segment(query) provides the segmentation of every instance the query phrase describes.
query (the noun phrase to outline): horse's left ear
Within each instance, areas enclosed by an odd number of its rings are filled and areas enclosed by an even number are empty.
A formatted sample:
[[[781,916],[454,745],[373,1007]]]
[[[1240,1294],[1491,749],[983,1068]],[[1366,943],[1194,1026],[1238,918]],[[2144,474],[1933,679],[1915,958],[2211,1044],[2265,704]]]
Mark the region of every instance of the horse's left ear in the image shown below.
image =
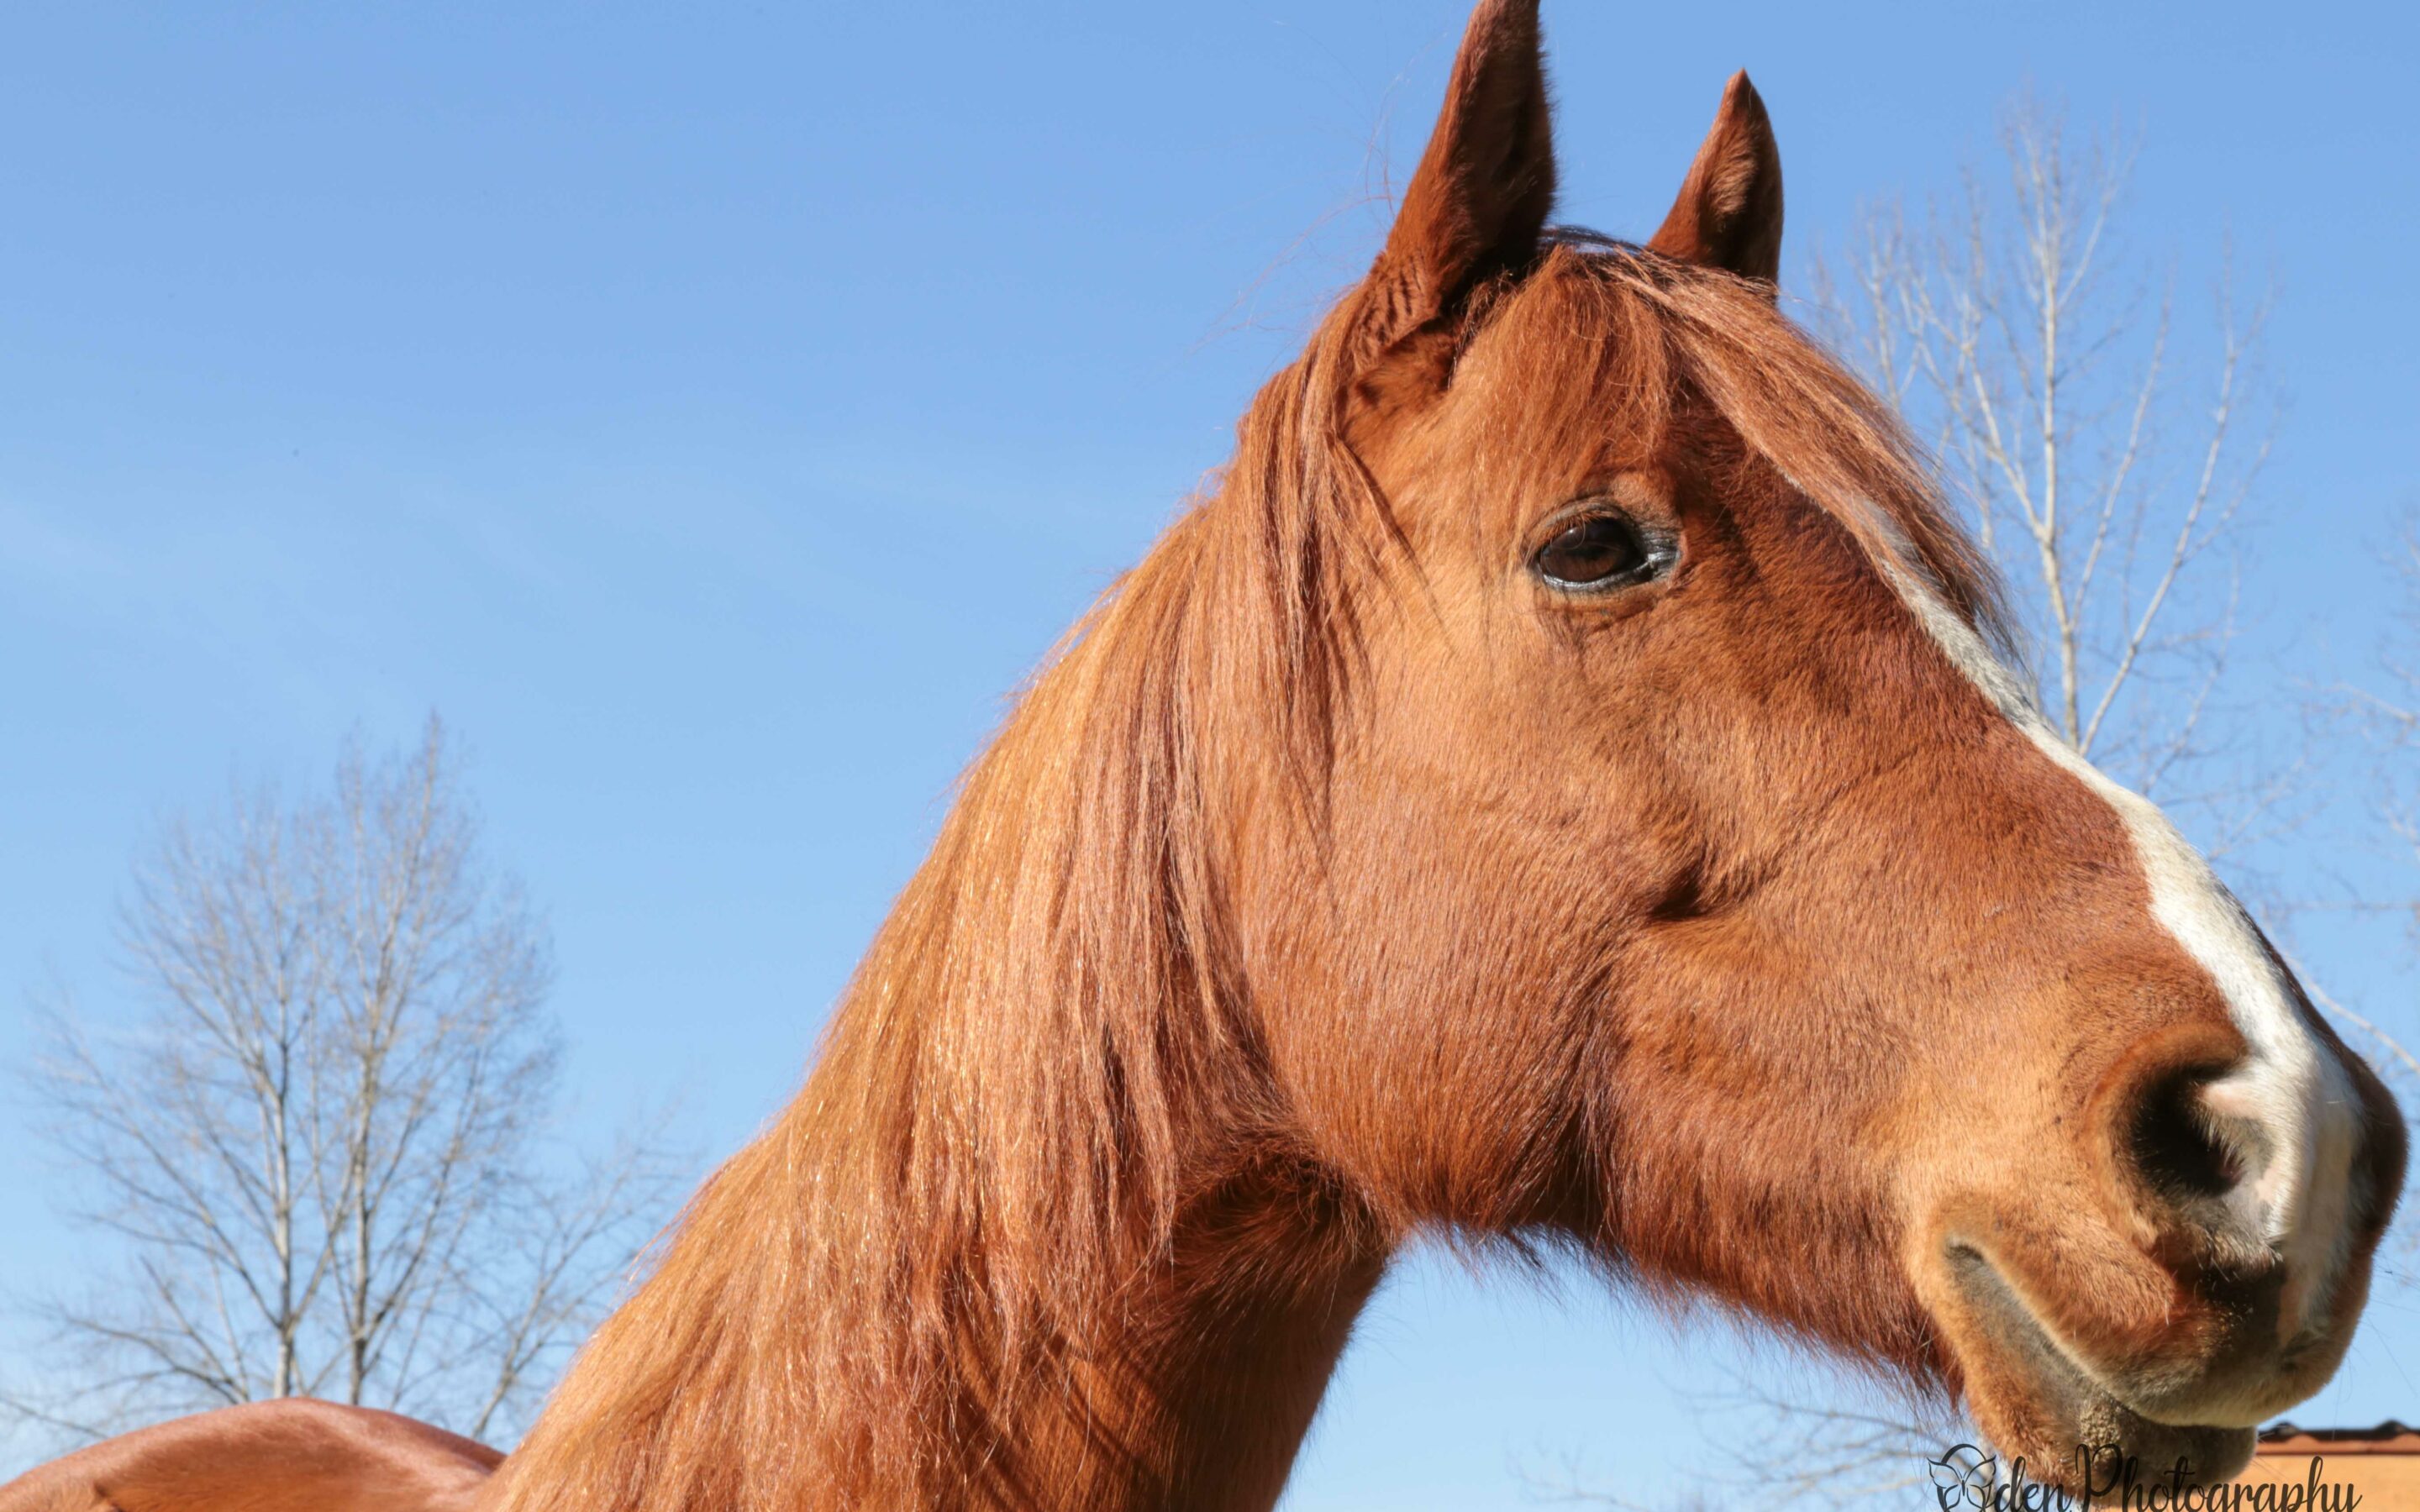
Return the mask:
[[[1481,0],[1470,20],[1453,68],[1443,111],[1404,196],[1384,249],[1361,287],[1352,335],[1352,361],[1366,378],[1372,366],[1425,333],[1438,332],[1461,313],[1473,291],[1501,273],[1520,271],[1535,261],[1556,191],[1550,113],[1541,45],[1537,0]]]
[[[1783,189],[1778,148],[1765,107],[1744,70],[1730,80],[1712,129],[1700,147],[1669,214],[1648,246],[1668,255],[1771,283],[1777,281],[1783,224]]]

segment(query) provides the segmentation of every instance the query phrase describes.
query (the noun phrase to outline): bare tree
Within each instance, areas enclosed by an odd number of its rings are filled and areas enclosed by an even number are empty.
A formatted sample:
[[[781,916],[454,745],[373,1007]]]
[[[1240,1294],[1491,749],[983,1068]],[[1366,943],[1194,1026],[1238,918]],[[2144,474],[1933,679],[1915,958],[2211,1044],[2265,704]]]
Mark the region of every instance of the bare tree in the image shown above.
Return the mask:
[[[2420,961],[2420,513],[2408,517],[2386,559],[2399,593],[2399,604],[2372,678],[2337,684],[2321,702],[2319,713],[2364,737],[2375,761],[2361,816],[2362,831],[2383,854],[2375,857],[2385,869],[2369,887],[2349,887],[2349,898],[2314,907],[2376,920],[2403,923],[2408,962]],[[2408,1112],[2420,1093],[2420,1058],[2384,1025],[2314,986],[2314,995],[2327,1010],[2352,1026],[2352,1041],[2365,1046]],[[2398,1284],[2420,1283],[2420,1225],[2408,1203],[2398,1220],[2401,1236],[2391,1266]]]
[[[2407,519],[2390,559],[2402,595],[2395,633],[2381,654],[2382,687],[2375,690],[2347,689],[2352,709],[2366,720],[2377,740],[2381,758],[2375,784],[2375,814],[2397,847],[2398,858],[2415,872],[2420,872],[2420,516]],[[2390,906],[2407,916],[2414,945],[2420,945],[2420,899],[2408,897]]]
[[[1813,284],[1818,320],[1929,443],[2011,587],[2014,607],[2036,645],[2038,702],[2071,745],[2139,791],[2179,810],[2212,854],[2233,853],[2291,818],[2295,766],[2242,761],[2249,731],[2226,719],[2239,604],[2231,550],[2269,451],[2277,411],[2261,393],[2259,355],[2270,301],[2238,301],[2229,272],[2222,272],[2199,332],[2180,332],[2171,286],[2129,255],[2122,230],[2136,145],[2117,132],[2075,137],[2057,110],[2022,95],[2003,112],[1995,164],[1965,173],[1960,194],[1918,218],[1893,202],[1862,210],[1841,261],[1817,260]]]
[[[298,1394],[396,1408],[476,1436],[511,1434],[664,1211],[672,1165],[650,1136],[586,1160],[560,1148],[552,1121],[562,1061],[558,1030],[544,1006],[553,975],[545,931],[514,883],[486,868],[442,728],[433,717],[415,749],[376,764],[349,751],[329,793],[288,804],[269,791],[240,795],[209,821],[167,823],[122,907],[118,954],[140,1009],[130,1028],[104,1035],[61,1005],[47,1014],[48,1048],[29,1073],[29,1091],[78,1197],[71,1216],[105,1242],[106,1279],[36,1308],[50,1347],[37,1389],[11,1382],[8,1405],[59,1430],[93,1435],[175,1412]]]

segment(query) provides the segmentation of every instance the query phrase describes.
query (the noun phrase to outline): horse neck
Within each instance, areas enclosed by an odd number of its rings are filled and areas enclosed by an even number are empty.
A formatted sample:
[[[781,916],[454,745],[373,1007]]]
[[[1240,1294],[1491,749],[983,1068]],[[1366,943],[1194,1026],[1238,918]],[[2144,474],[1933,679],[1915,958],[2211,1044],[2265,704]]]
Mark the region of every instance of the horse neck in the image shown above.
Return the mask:
[[[1356,1319],[1379,1280],[1387,1258],[1373,1224],[1319,1184],[1280,1165],[1238,1174],[1187,1208],[1166,1256],[1148,1267],[1092,1338],[1072,1341],[1057,1381],[1031,1394],[1002,1428],[976,1504],[1125,1512],[1148,1507],[1216,1512],[1262,1512],[1276,1503]]]
[[[899,1294],[830,1276],[813,1257],[854,1246],[855,1231],[885,1221],[861,1199],[798,1206],[781,1188],[818,1164],[802,1145],[811,1131],[787,1119],[718,1174],[644,1288],[600,1328],[522,1447],[507,1459],[485,1512],[705,1512],[725,1508],[1024,1508],[1098,1512],[1150,1508],[1239,1512],[1274,1505],[1352,1325],[1382,1273],[1388,1249],[1367,1215],[1280,1160],[1237,1168],[1184,1203],[1169,1240],[1102,1268],[1114,1283],[1003,1348],[994,1298]],[[922,1270],[967,1277],[986,1269],[967,1235],[939,1235]]]
[[[1234,678],[1187,609],[1206,574],[1182,525],[1035,685],[976,768],[925,866],[905,892],[840,1009],[814,1073],[782,1119],[701,1192],[641,1291],[601,1327],[498,1481],[493,1512],[703,1512],[728,1507],[1256,1508],[1273,1504],[1353,1321],[1383,1270],[1388,1247],[1378,1223],[1282,1138],[1234,973],[1225,960],[1215,839],[1236,828],[1202,763],[1220,747],[1197,682],[1231,694]]]

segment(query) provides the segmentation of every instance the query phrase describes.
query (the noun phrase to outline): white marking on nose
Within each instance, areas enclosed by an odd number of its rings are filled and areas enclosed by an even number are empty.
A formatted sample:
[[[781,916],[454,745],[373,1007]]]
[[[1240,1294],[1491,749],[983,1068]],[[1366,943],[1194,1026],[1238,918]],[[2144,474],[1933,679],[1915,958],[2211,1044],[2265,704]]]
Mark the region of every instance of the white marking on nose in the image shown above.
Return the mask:
[[[2287,1264],[2280,1321],[2281,1342],[2326,1321],[2324,1313],[2350,1257],[2350,1172],[2358,1137],[2357,1099],[2348,1071],[2309,1028],[2297,1005],[2297,992],[2264,947],[2249,917],[2206,862],[2154,804],[2111,780],[2063,739],[2036,707],[2029,687],[1996,656],[1977,630],[1903,566],[1877,556],[1877,566],[1955,667],[2046,756],[2107,802],[2124,824],[2144,873],[2155,919],[2209,973],[2250,1052],[2243,1065],[2205,1089],[2205,1108],[2261,1131],[2264,1149],[2236,1150],[2248,1174],[2238,1199],[2249,1196],[2263,1237]]]

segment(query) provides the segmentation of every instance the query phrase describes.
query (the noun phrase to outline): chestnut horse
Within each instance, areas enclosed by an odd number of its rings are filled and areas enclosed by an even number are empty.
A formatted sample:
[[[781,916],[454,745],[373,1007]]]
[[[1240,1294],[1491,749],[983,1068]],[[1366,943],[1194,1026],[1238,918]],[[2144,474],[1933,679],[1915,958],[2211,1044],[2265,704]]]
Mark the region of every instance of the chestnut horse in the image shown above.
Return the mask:
[[[2007,666],[1995,589],[1885,411],[1776,309],[1783,190],[1765,110],[1738,77],[1665,223],[1643,246],[1548,228],[1556,179],[1534,0],[1484,0],[1468,29],[1439,122],[1376,264],[1249,409],[1223,479],[1098,606],[1009,717],[860,969],[797,1102],[698,1194],[635,1296],[602,1326],[509,1458],[386,1416],[308,1403],[240,1408],[98,1445],[0,1491],[5,1512],[705,1511],[787,1508],[1264,1509],[1276,1500],[1354,1320],[1395,1253],[1422,1232],[1574,1246],[1638,1286],[1706,1296],[1916,1384],[1955,1392],[1999,1448],[2051,1473],[2086,1442],[2221,1478],[2245,1463],[2256,1424],[2318,1389],[2346,1352],[2404,1168],[2403,1125],[2380,1083],[2319,1020],[2259,933],[2164,817],[2060,744]]]

